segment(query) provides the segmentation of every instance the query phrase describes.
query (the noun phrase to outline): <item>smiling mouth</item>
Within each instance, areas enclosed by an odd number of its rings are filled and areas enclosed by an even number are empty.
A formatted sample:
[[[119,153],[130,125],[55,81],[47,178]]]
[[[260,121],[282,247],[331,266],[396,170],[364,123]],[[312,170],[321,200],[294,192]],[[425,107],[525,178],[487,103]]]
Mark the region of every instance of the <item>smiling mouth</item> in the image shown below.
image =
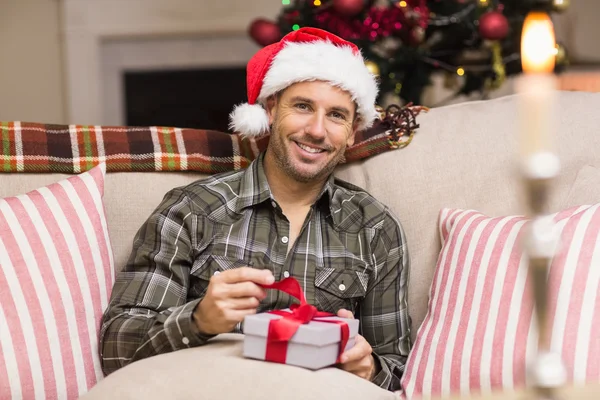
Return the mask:
[[[317,154],[325,152],[325,150],[323,149],[311,147],[297,142],[296,143],[299,147],[305,151],[313,154]]]

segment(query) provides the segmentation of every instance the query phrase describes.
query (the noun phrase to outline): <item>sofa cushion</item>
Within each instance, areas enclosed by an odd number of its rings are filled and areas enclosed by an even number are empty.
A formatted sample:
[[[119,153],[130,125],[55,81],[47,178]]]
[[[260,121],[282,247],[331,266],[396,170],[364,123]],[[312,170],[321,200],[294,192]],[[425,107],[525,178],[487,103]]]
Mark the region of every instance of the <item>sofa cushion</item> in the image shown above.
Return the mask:
[[[91,389],[102,376],[98,354],[98,329],[102,312],[107,305],[114,280],[112,254],[103,202],[105,165],[101,164],[87,172],[20,195],[0,199],[0,398],[75,398]]]
[[[303,400],[309,399],[348,400],[391,400],[399,398],[393,393],[382,389],[372,383],[336,368],[327,368],[315,371],[287,365],[247,359],[242,356],[243,335],[223,334],[213,339],[205,346],[182,350],[137,361],[111,374],[80,400],[131,399],[146,399],[150,400],[227,399],[261,400],[270,399]]]
[[[585,165],[578,173],[575,181],[569,192],[564,204],[564,208],[585,204],[593,204],[600,201],[600,168],[589,165]]]
[[[510,390],[527,385],[526,367],[535,358],[537,328],[535,323],[531,286],[526,259],[521,250],[524,228],[529,225],[526,217],[514,216],[492,218],[476,211],[457,209],[444,209],[440,215],[439,229],[443,244],[431,289],[427,316],[418,332],[417,339],[408,360],[402,386],[408,398],[433,395],[486,393],[497,390]],[[554,231],[560,239],[549,273],[548,316],[552,350],[562,354],[567,369],[569,381],[577,383],[598,381],[600,374],[600,243],[600,202],[592,206],[574,207],[550,216],[554,221]]]

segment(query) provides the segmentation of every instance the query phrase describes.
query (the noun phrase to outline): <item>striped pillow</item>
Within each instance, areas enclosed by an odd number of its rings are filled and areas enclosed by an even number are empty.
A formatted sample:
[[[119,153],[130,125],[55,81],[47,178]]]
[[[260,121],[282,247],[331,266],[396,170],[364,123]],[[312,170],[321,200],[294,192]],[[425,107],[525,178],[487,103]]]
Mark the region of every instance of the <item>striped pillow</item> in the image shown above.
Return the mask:
[[[527,220],[519,216],[492,218],[473,210],[445,209],[440,212],[439,228],[442,239],[442,246],[431,288],[427,315],[418,332],[416,341],[407,361],[406,372],[402,379],[403,395],[408,398],[444,395],[465,395],[517,389],[529,385],[525,367],[533,360],[537,348],[531,284],[523,254],[520,250],[520,242]],[[600,378],[600,204],[573,208],[552,215],[560,242],[551,266],[549,278],[550,297],[548,301],[549,321],[552,327],[551,347],[562,354],[567,369],[570,382],[597,382]]]
[[[0,399],[74,399],[87,391],[103,377],[99,362],[97,333],[102,312],[106,306],[114,279],[112,252],[108,234],[103,202],[105,165],[101,164],[89,171],[19,196],[0,199]]]

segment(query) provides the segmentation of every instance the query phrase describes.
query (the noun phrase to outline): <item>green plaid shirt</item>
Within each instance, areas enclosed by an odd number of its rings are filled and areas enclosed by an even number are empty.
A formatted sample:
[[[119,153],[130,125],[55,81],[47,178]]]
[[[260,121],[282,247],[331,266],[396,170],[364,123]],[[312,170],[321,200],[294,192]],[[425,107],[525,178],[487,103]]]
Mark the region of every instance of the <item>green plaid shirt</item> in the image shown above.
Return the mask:
[[[245,266],[270,269],[277,280],[292,276],[298,280],[308,301],[323,311],[335,313],[341,308],[351,310],[360,321],[360,332],[370,344],[381,371],[372,380],[384,389],[397,390],[410,347],[409,319],[407,305],[407,284],[409,265],[405,236],[400,224],[388,209],[363,190],[333,177],[328,180],[309,212],[300,234],[288,254],[289,223],[271,194],[263,167],[263,154],[245,170],[221,174],[170,191],[136,234],[130,259],[117,277],[109,306],[103,317],[100,336],[101,360],[106,375],[133,361],[164,353],[205,344],[209,337],[200,335],[191,315],[205,293],[211,276],[225,270]],[[259,312],[288,307],[295,300],[280,291],[269,290],[259,307]]]

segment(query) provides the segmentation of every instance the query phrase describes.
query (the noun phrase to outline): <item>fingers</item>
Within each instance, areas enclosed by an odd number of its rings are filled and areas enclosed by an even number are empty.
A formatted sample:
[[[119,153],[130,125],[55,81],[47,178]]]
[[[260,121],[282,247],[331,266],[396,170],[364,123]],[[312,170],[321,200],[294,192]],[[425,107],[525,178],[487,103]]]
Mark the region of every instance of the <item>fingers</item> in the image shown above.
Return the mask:
[[[244,282],[253,282],[257,284],[263,284],[268,285],[274,283],[274,277],[271,271],[264,269],[264,270],[247,267],[241,267],[225,271],[218,275],[213,277],[212,279],[229,284]]]
[[[340,358],[341,364],[350,364],[361,360],[371,355],[372,349],[369,343],[360,335],[356,335],[355,340],[355,345],[351,348],[344,352]]]
[[[262,301],[266,296],[266,290],[252,282],[241,282],[243,283],[238,283],[227,285],[224,289],[226,297],[231,298],[239,298],[254,297]]]
[[[340,309],[337,314],[338,317],[350,319],[354,319],[353,313],[351,311],[344,309]]]
[[[235,298],[229,299],[229,309],[240,310],[255,309],[259,306],[260,300],[255,297],[247,297],[243,298]]]
[[[246,316],[256,314],[257,310],[255,309],[247,309],[243,310],[229,310],[227,313],[227,318],[230,322],[235,324],[239,322],[243,321]]]
[[[340,358],[341,364],[339,365],[341,369],[354,374],[365,379],[371,379],[375,366],[375,361],[372,355],[372,349],[368,342],[361,335],[357,335],[355,340],[355,346],[344,353]]]

